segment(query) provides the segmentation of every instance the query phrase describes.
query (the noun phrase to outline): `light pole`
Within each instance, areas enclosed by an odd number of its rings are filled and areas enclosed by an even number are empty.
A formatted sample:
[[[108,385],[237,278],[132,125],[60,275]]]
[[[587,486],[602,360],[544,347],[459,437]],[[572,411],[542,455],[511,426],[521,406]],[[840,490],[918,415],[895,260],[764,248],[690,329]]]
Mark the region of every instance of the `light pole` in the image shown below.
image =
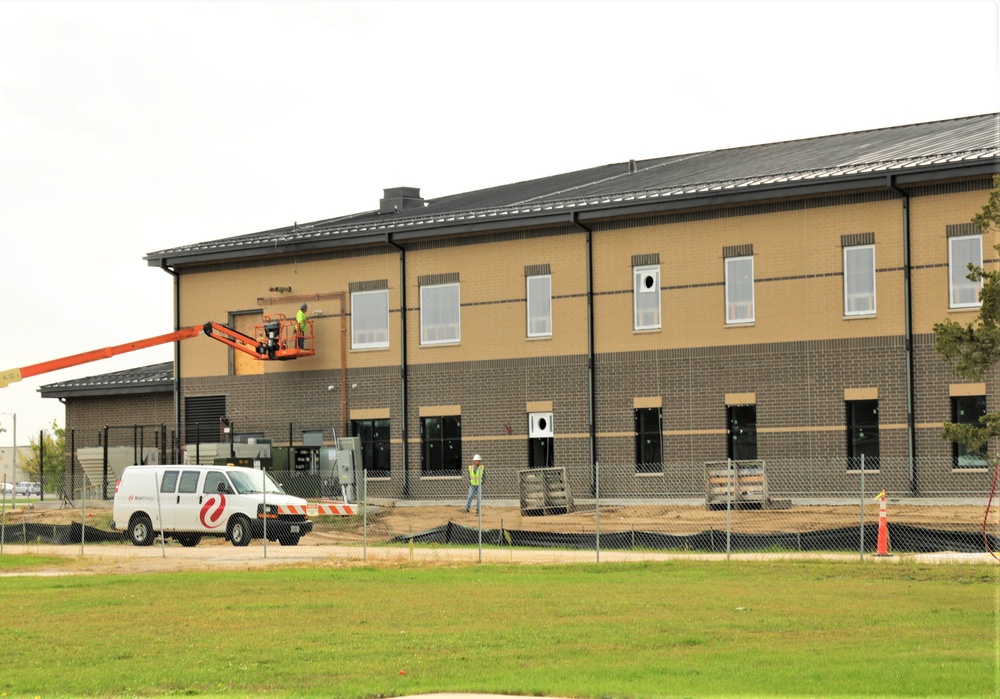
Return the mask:
[[[16,482],[17,474],[17,418],[16,413],[12,413],[2,412],[0,415],[6,415],[12,417],[13,423],[13,468],[12,479]],[[16,493],[12,495],[12,509],[16,509]]]

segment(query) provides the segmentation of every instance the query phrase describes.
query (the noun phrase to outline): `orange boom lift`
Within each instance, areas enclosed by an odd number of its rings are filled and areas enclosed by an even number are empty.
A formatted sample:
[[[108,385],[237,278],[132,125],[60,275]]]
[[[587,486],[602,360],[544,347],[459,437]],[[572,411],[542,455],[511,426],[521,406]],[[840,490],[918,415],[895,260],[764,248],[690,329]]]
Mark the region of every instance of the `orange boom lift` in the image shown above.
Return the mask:
[[[168,343],[184,340],[203,334],[260,360],[290,360],[315,354],[312,320],[307,321],[307,331],[300,332],[296,321],[281,314],[264,316],[262,324],[255,326],[253,338],[227,326],[210,321],[200,326],[187,327],[173,332],[128,343],[82,353],[0,372],[0,388],[29,377],[116,356],[120,354]]]

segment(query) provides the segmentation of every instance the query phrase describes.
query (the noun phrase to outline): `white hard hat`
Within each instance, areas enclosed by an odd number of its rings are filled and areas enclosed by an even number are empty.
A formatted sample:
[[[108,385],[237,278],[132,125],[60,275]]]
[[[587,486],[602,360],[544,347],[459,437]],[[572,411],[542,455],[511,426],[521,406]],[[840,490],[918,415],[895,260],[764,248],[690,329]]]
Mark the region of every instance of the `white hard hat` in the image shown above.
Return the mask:
[[[475,454],[473,458],[473,461],[480,461],[481,459],[480,455],[479,454]]]

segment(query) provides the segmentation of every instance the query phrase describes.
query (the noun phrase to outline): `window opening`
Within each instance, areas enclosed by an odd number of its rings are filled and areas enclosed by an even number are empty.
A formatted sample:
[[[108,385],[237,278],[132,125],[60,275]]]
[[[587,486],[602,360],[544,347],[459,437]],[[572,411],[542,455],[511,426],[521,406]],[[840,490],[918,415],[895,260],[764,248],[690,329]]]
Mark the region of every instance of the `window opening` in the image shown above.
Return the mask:
[[[725,261],[726,324],[733,324],[752,323],[755,319],[754,296],[753,256],[747,257],[729,257]]]
[[[733,405],[727,407],[728,437],[727,458],[739,461],[751,461],[757,459],[757,422],[755,405]]]
[[[879,438],[878,400],[847,401],[848,443],[849,470],[861,470],[861,457],[864,456],[864,462],[865,470],[877,470],[879,466],[880,447]]]
[[[969,264],[982,267],[982,235],[970,235],[968,236],[957,236],[949,238],[949,278],[950,308],[975,307],[980,306],[980,293],[983,282],[968,280]]]
[[[433,286],[421,286],[420,291],[421,344],[426,345],[456,343],[460,341],[460,291],[458,282]]]
[[[461,473],[462,467],[461,416],[443,416],[439,417],[421,417],[422,459],[422,472],[427,473],[443,472],[456,473]]]
[[[636,472],[641,473],[655,473],[662,472],[662,408],[636,408],[635,413],[636,457]]]
[[[961,396],[952,398],[952,422],[956,424],[966,424],[978,427],[983,426],[979,419],[987,413],[986,396]],[[985,468],[988,464],[988,445],[984,444],[978,449],[970,450],[963,444],[954,441],[952,449],[955,468]]]
[[[368,471],[369,477],[389,477],[391,468],[390,431],[390,421],[386,419],[373,419],[371,420],[356,420],[351,423],[352,435],[359,437],[361,448],[361,457],[362,467]]]
[[[389,327],[388,290],[371,290],[351,293],[352,349],[386,348],[389,346]]]
[[[874,245],[844,247],[843,254],[844,280],[844,301],[845,315],[852,316],[874,314],[876,310],[875,279],[875,250]]]
[[[634,330],[657,329],[661,327],[660,280],[660,269],[658,265],[634,267]]]
[[[539,275],[526,277],[527,311],[527,337],[548,337],[552,335],[552,311],[551,288],[551,275]]]

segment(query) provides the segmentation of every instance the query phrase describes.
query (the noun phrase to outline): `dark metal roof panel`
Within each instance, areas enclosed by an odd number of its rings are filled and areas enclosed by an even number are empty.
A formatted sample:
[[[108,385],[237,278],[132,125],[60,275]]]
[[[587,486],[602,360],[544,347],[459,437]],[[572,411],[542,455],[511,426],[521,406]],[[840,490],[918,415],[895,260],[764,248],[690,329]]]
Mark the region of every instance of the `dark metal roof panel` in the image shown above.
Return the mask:
[[[39,390],[44,398],[60,398],[130,394],[159,393],[170,393],[173,389],[174,384],[173,361],[71,380],[41,386]]]

